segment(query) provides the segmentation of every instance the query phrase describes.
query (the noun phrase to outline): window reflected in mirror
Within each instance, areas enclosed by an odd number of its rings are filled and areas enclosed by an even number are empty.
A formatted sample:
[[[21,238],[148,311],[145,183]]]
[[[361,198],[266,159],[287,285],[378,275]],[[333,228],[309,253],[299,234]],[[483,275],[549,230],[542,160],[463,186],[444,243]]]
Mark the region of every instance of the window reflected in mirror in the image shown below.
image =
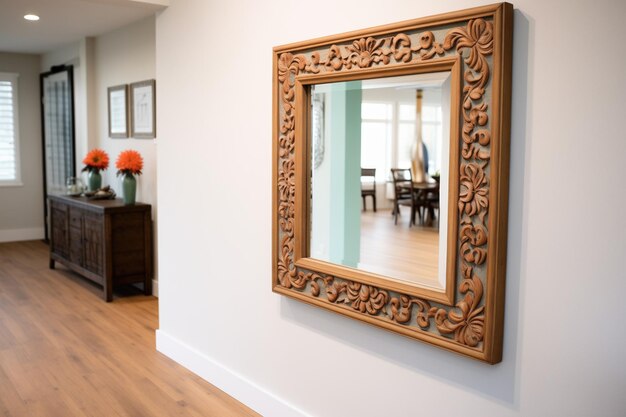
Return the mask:
[[[312,85],[310,93],[309,138],[310,176],[309,257],[375,274],[436,289],[445,289],[446,273],[447,228],[450,130],[450,71],[363,80]]]

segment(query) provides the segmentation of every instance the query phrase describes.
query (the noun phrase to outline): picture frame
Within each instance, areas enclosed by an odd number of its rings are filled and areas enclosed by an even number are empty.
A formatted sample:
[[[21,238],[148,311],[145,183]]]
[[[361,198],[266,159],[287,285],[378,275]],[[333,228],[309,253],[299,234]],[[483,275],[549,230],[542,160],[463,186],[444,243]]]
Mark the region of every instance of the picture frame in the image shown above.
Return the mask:
[[[107,92],[108,122],[108,133],[110,138],[128,138],[129,129],[128,106],[128,87],[127,83],[126,84],[108,87]]]
[[[151,139],[156,137],[156,108],[155,85],[155,80],[151,79],[130,84],[130,99],[131,137],[142,139]]]

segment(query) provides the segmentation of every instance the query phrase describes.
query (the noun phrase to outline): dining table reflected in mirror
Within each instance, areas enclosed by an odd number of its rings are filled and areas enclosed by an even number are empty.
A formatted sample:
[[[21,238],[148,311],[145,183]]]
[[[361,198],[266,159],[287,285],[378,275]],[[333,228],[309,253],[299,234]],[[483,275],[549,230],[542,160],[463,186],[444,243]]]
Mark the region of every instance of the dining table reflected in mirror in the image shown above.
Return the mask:
[[[310,194],[309,257],[438,290],[445,290],[446,278],[447,225],[450,136],[450,70],[391,77],[312,85],[309,118]]]

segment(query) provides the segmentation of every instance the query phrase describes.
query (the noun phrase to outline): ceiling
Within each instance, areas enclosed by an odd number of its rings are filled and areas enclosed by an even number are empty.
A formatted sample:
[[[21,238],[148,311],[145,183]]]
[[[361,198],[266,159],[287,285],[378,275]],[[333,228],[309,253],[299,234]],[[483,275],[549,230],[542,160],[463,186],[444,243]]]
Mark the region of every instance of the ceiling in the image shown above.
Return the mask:
[[[170,0],[0,0],[0,52],[32,53],[37,54],[48,52],[77,41],[84,37],[100,35],[152,15],[168,6]],[[40,15],[40,20],[33,22],[26,21],[23,16],[29,13]]]

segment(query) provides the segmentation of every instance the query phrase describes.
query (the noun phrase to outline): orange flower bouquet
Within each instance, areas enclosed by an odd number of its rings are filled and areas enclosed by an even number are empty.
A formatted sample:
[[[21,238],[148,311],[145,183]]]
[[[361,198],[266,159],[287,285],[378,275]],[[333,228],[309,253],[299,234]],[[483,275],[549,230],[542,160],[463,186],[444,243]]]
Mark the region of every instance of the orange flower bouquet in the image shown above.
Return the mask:
[[[85,166],[81,171],[97,171],[106,170],[109,165],[109,156],[103,149],[97,148],[88,152],[88,153],[83,160]]]
[[[102,182],[102,178],[100,174],[100,170],[106,170],[109,165],[109,156],[105,151],[99,148],[97,148],[88,152],[83,161],[85,165],[81,172],[88,171],[88,180],[87,182],[89,191],[94,192],[101,188]]]
[[[118,176],[123,175],[140,175],[143,168],[143,159],[137,151],[133,150],[126,150],[121,152],[116,161],[117,173]]]
[[[136,182],[135,175],[139,175],[142,173],[143,165],[143,159],[137,151],[133,150],[126,150],[121,152],[116,161],[117,173],[118,176],[123,176],[122,184],[123,192],[123,200],[126,205],[131,205],[135,204],[136,188]]]

